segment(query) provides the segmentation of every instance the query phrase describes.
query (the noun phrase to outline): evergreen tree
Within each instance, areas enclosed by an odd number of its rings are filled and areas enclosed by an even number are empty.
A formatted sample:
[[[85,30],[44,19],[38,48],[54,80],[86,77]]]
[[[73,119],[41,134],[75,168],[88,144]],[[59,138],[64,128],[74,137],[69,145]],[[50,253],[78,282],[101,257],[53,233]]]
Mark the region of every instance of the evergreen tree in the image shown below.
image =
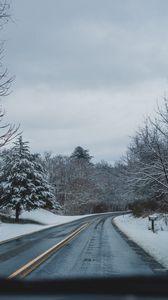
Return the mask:
[[[2,179],[2,194],[0,203],[0,207],[11,207],[14,211],[15,209],[16,219],[17,222],[22,209],[29,211],[38,207],[52,207],[52,204],[54,196],[50,191],[50,187],[47,182],[45,173],[42,166],[37,158],[37,155],[31,155],[29,149],[28,142],[23,142],[21,135],[14,144],[14,146],[4,157],[4,162],[2,171],[1,175]]]
[[[90,161],[92,158],[93,157],[89,155],[89,151],[84,149],[80,146],[79,146],[77,147],[76,147],[70,158],[73,159],[80,160],[78,159],[83,160],[84,160],[88,162],[90,162]]]

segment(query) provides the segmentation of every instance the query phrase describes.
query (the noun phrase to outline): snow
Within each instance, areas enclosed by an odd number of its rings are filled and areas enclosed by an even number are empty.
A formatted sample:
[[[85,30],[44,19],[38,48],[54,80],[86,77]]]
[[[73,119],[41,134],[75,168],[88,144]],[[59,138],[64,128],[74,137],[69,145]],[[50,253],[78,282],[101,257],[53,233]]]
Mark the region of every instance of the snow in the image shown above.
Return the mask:
[[[15,238],[20,236],[34,232],[40,231],[53,226],[63,224],[85,217],[84,215],[82,216],[63,216],[57,215],[43,209],[38,209],[28,212],[24,211],[21,215],[22,220],[23,219],[27,219],[37,221],[45,225],[27,224],[16,224],[0,223],[0,242],[3,242],[9,239]]]
[[[47,227],[45,226],[30,224],[14,224],[0,223],[0,242],[3,242],[9,239],[13,238],[26,234],[37,231],[41,230]]]
[[[27,219],[37,221],[43,224],[48,225],[57,225],[79,219],[86,216],[82,215],[83,216],[67,216],[57,215],[53,213],[43,209],[37,209],[29,212],[27,211],[25,211],[22,213],[20,218],[25,219]]]
[[[156,231],[154,234],[151,230],[151,223],[148,219],[148,217],[142,218],[136,218],[131,214],[129,215],[124,215],[116,217],[115,216],[114,222],[120,230],[126,234],[126,235],[140,246],[147,252],[152,256],[166,268],[168,268],[168,226],[167,222],[168,218],[168,215],[157,215],[158,218],[156,222]]]
[[[22,136],[19,136],[16,142],[14,147],[9,150],[8,155],[3,155],[2,174],[2,184],[3,188],[1,198],[1,208],[5,207],[16,209],[16,205],[20,209],[25,209],[27,210],[32,209],[46,205],[53,207],[52,203],[53,204],[59,206],[59,205],[56,201],[54,194],[49,190],[52,190],[47,180],[47,174],[43,168],[38,155],[31,154],[27,145],[27,142],[22,141]]]

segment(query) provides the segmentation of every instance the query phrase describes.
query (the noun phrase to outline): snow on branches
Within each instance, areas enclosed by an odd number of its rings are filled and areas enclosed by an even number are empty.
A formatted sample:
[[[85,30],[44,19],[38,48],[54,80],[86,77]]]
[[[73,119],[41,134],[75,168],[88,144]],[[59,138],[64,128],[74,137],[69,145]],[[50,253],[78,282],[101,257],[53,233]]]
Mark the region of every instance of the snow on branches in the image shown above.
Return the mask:
[[[3,160],[1,174],[1,194],[0,207],[9,207],[15,210],[16,216],[16,221],[18,221],[22,209],[29,211],[30,210],[41,207],[53,208],[54,198],[55,198],[47,181],[46,175],[44,170],[36,154],[31,154],[29,149],[28,142],[24,142],[21,135],[19,136],[11,150],[5,152],[3,156]]]

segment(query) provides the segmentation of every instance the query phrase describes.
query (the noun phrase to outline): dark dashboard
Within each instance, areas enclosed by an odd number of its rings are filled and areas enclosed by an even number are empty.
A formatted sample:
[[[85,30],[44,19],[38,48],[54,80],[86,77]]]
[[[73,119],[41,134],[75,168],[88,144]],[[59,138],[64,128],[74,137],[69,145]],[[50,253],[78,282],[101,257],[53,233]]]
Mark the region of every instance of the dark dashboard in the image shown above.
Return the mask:
[[[161,276],[159,277],[153,276],[149,277],[128,277],[102,278],[72,279],[55,280],[45,281],[32,281],[24,280],[26,281],[12,280],[1,280],[0,285],[0,299],[22,299],[26,300],[35,299],[47,299],[70,300],[75,299],[84,300],[84,299],[91,300],[104,300],[115,299],[119,300],[148,299],[168,299],[168,276]]]

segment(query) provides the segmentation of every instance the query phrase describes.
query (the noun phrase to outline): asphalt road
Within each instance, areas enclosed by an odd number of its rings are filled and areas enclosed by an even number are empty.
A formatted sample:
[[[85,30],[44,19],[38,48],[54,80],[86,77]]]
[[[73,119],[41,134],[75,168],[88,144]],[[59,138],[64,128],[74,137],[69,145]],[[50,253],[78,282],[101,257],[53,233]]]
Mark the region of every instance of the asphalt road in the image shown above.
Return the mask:
[[[62,240],[73,231],[82,224],[88,222],[89,226],[71,241],[61,249],[55,253],[30,274],[25,278],[30,279],[40,279],[84,277],[100,276],[107,277],[111,276],[151,274],[162,272],[162,267],[158,264],[141,249],[134,244],[129,242],[112,224],[113,214],[92,216],[63,225],[55,227],[17,239],[13,241],[0,245],[0,276],[7,277],[20,268]]]

